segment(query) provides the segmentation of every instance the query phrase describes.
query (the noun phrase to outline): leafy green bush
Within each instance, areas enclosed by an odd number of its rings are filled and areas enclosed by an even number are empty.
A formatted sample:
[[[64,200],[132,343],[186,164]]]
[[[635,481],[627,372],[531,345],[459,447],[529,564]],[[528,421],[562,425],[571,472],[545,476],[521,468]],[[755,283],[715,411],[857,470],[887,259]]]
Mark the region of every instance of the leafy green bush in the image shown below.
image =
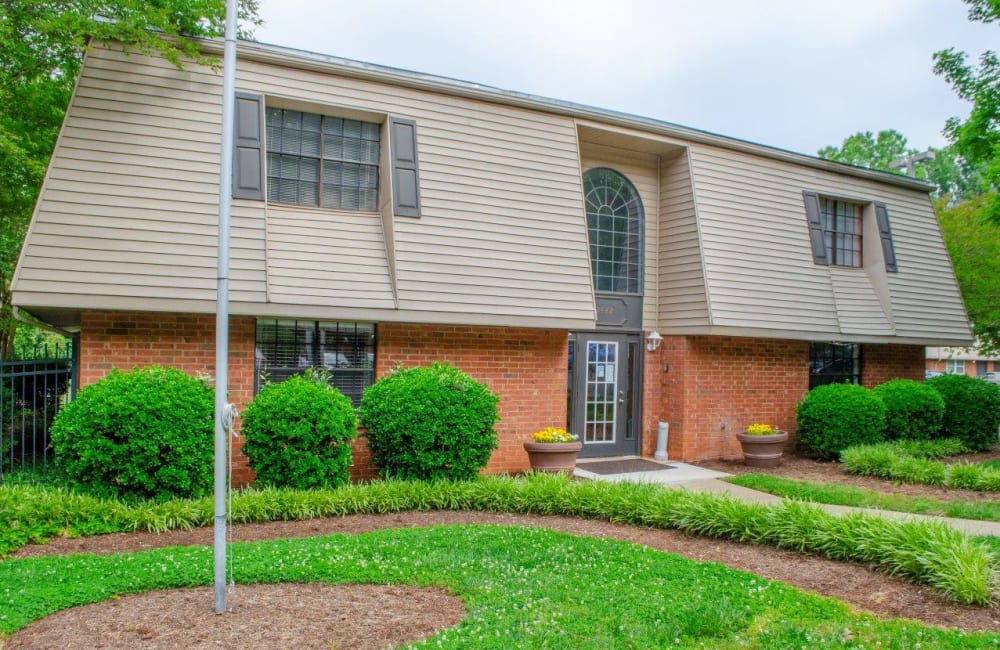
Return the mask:
[[[57,471],[69,484],[100,495],[163,499],[206,495],[213,486],[214,391],[208,384],[176,369],[151,366],[126,372],[115,370],[101,380],[81,390],[76,398],[60,410],[51,427],[51,438]]]
[[[435,363],[429,366],[399,370],[381,379],[365,391],[360,406],[360,421],[366,429],[373,460],[383,476],[420,480],[448,479],[457,480],[471,479],[486,465],[492,452],[498,446],[497,435],[493,427],[498,418],[497,407],[498,398],[487,387],[447,363]]]
[[[820,386],[808,392],[797,406],[797,420],[799,427],[799,445],[825,459],[835,459],[843,449],[855,445],[876,443],[883,439],[885,429],[886,407],[870,390],[855,384],[842,383]]]
[[[940,394],[944,402],[944,412],[942,428],[943,435],[960,438],[973,450],[987,450],[997,443],[1000,426],[1000,386],[970,376],[949,374],[932,378],[925,382]]]
[[[351,442],[357,434],[356,416],[350,400],[325,382],[322,376],[305,376],[296,375],[283,382],[265,386],[245,409],[241,430],[245,441],[242,450],[257,475],[256,482],[263,486],[289,487],[301,489],[338,487],[348,482],[351,463]]]
[[[885,435],[886,439],[908,439],[925,440],[937,437],[941,429],[944,410],[944,402],[939,393],[931,387],[916,381],[905,379],[894,379],[875,387],[872,392],[883,401],[886,407],[886,426]]]

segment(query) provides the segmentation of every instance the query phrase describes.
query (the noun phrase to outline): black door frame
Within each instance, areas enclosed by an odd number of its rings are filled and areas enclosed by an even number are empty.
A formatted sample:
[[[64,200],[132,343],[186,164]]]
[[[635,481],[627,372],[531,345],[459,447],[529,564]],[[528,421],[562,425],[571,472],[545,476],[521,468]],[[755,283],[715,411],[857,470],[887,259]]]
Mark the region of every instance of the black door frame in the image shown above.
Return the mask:
[[[568,420],[570,429],[585,443],[579,457],[585,458],[641,455],[642,438],[644,342],[641,332],[603,331],[579,331],[569,333],[572,345],[571,368],[568,379],[570,394]],[[618,342],[619,359],[617,367],[616,388],[620,385],[623,379],[628,382],[628,390],[623,393],[624,400],[616,409],[616,420],[615,441],[611,443],[587,442],[585,424],[588,344],[595,341]],[[631,377],[629,371],[629,346],[634,346],[631,367]],[[622,410],[631,411],[631,417]]]

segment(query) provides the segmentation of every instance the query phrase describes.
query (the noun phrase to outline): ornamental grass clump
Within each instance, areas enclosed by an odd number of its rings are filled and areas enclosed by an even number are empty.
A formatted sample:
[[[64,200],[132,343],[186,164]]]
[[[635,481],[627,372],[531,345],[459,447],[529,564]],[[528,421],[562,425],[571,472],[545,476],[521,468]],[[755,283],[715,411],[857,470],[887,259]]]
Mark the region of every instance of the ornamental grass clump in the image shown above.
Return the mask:
[[[571,443],[579,440],[578,436],[570,433],[563,428],[553,427],[547,427],[547,428],[533,432],[532,436],[535,443]]]
[[[243,523],[416,510],[468,510],[589,517],[625,524],[671,529],[748,543],[766,544],[844,561],[862,562],[931,586],[957,603],[983,605],[992,603],[996,560],[988,548],[944,524],[891,520],[868,514],[834,515],[811,504],[786,500],[776,504],[747,503],[724,495],[697,493],[647,484],[574,481],[559,475],[533,474],[526,477],[486,476],[473,481],[402,482],[393,480],[343,486],[335,490],[302,491],[270,489],[241,491],[232,496],[232,520]],[[127,504],[80,497],[66,491],[34,486],[0,487],[0,556],[27,542],[17,531],[34,528],[36,541],[60,534],[170,529],[206,525],[212,521],[213,505],[211,498],[174,501],[162,504]]]
[[[920,446],[898,442],[847,448],[841,455],[841,461],[846,472],[856,475],[868,476],[907,483],[932,485],[958,489],[966,489],[980,491],[1000,491],[1000,470],[985,465],[968,463],[956,463],[948,464],[929,458],[912,455],[909,451],[935,453],[934,447],[957,449],[962,445],[950,440],[926,441]]]
[[[908,379],[894,379],[874,387],[873,393],[882,400],[886,408],[886,424],[885,435],[886,439],[926,440],[938,437],[941,432],[944,410],[944,401],[939,393],[928,385]]]
[[[125,372],[114,370],[97,382],[82,389],[76,398],[60,410],[50,429],[57,473],[66,484],[102,496],[163,499],[200,496],[210,493],[213,482],[214,392],[206,382],[172,368],[152,366]]]
[[[448,363],[435,363],[428,366],[394,371],[365,390],[360,407],[360,419],[367,432],[367,438],[373,460],[383,477],[417,480],[466,480],[474,478],[487,463],[498,442],[494,426],[498,419],[497,405],[498,397],[486,386]]]
[[[242,449],[256,475],[256,482],[261,486],[299,488],[335,488],[348,482],[351,459],[351,443],[357,435],[356,415],[349,399],[328,384],[328,376],[322,371],[314,371],[265,386],[245,409],[241,430],[245,441]]]

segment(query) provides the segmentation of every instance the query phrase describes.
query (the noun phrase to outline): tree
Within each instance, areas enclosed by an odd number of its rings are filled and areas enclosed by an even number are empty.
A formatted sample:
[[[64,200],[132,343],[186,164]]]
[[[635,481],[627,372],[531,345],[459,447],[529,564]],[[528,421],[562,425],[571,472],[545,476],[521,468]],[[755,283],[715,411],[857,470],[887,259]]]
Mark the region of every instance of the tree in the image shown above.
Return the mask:
[[[1000,352],[1000,225],[982,219],[983,206],[992,197],[985,195],[952,207],[939,206],[938,217],[972,327],[983,352],[990,354]]]
[[[194,38],[221,35],[224,29],[225,0],[3,0],[0,4],[0,357],[9,358],[17,325],[12,316],[10,282],[23,240],[87,45],[92,40],[120,42],[122,49],[159,54],[180,67],[186,60],[209,64],[212,60],[202,55]],[[259,23],[257,0],[240,0],[241,36],[248,36]]]
[[[954,116],[948,120],[944,130],[958,153],[971,163],[982,166],[985,180],[991,192],[983,201],[982,210],[983,216],[1000,225],[1000,125],[1000,59],[995,51],[987,51],[980,56],[978,68],[974,68],[967,60],[967,54],[950,48],[934,53],[934,72],[942,76],[952,85],[958,96],[973,104],[969,115],[964,121]],[[969,20],[991,23],[1000,20],[1000,0],[964,0],[969,6]]]
[[[935,195],[951,204],[970,199],[989,190],[984,180],[984,171],[981,166],[972,164],[957,153],[953,147],[946,147],[942,149],[930,148],[926,151],[932,156],[929,160],[922,160],[914,165],[914,176],[935,185]],[[823,158],[861,167],[901,174],[905,171],[900,168],[893,168],[892,164],[909,156],[920,154],[919,150],[909,147],[907,138],[896,130],[880,130],[875,136],[871,131],[859,132],[845,138],[840,147],[828,146],[818,151],[818,155]]]
[[[859,132],[847,137],[839,148],[832,146],[825,147],[817,153],[820,157],[860,167],[891,171],[890,164],[894,161],[916,151],[908,148],[907,138],[897,131],[891,129],[879,131],[877,135],[873,135],[871,131]]]

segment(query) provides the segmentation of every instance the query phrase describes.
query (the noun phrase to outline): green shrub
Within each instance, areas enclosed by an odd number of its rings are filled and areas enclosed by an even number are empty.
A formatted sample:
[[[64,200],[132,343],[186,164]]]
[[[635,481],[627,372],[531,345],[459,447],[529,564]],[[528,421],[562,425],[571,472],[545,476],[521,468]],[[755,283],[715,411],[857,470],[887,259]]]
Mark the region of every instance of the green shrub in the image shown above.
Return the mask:
[[[885,428],[886,408],[882,401],[869,390],[859,385],[845,383],[820,386],[808,392],[797,407],[797,420],[799,427],[799,443],[807,450],[827,459],[835,459],[843,449],[854,445],[875,443],[882,440]]]
[[[61,409],[50,428],[57,472],[71,485],[99,495],[128,496],[158,499],[206,495],[213,486],[214,391],[207,383],[175,369],[153,366],[126,372],[114,370],[104,378],[80,391],[76,399]]]
[[[949,374],[932,378],[925,382],[940,394],[944,402],[944,412],[942,428],[942,435],[960,438],[973,450],[986,451],[997,443],[1000,426],[1000,386],[970,376]]]
[[[338,487],[348,482],[351,463],[351,443],[357,435],[356,416],[350,400],[326,382],[324,376],[311,374],[307,376],[294,376],[283,382],[265,386],[247,407],[243,416],[241,434],[245,440],[242,450],[257,476],[256,480],[261,486],[288,487],[302,489]]]
[[[429,366],[398,370],[380,380],[366,390],[361,401],[360,414],[361,422],[366,429],[373,460],[383,476],[420,480],[448,479],[457,480],[471,479],[485,466],[497,444],[497,435],[493,427],[497,420],[497,398],[487,387],[447,363],[435,363]]]
[[[939,393],[931,387],[916,381],[905,379],[893,379],[874,388],[872,392],[882,400],[886,408],[886,422],[885,439],[903,439],[926,440],[939,436],[944,410],[944,402]]]

